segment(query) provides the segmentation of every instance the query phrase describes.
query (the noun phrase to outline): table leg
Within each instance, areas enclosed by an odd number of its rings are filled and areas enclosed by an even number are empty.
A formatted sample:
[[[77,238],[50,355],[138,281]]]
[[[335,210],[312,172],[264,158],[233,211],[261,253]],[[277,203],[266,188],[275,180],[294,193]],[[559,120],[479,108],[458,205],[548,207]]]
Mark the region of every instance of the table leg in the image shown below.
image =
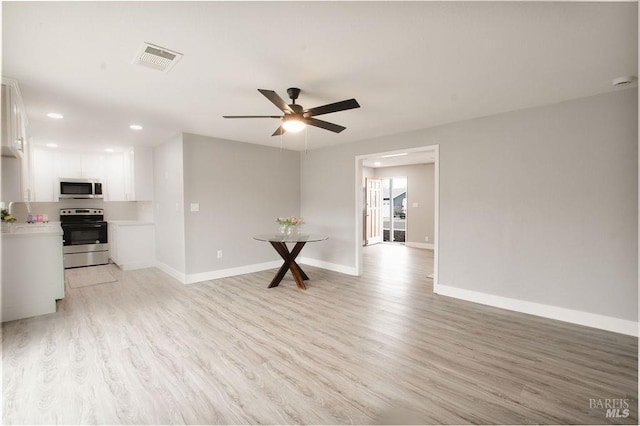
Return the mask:
[[[306,274],[295,261],[296,258],[301,251],[305,244],[305,242],[297,242],[292,251],[289,252],[288,248],[284,242],[269,242],[285,261],[270,284],[268,288],[277,287],[285,275],[287,270],[290,270],[295,280],[298,287],[302,289],[307,289],[303,281],[309,279]]]

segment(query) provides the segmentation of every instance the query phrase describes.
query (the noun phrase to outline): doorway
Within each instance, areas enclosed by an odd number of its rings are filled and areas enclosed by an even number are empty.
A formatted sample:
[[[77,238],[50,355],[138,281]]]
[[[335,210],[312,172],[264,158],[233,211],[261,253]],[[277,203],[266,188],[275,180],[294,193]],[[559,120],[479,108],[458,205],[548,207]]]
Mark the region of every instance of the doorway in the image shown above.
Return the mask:
[[[407,176],[400,177],[386,178],[382,179],[382,210],[383,234],[382,238],[383,242],[406,243],[407,227]]]
[[[439,145],[432,145],[398,151],[384,152],[355,156],[356,194],[356,241],[361,242],[356,245],[356,273],[360,276],[363,272],[363,247],[373,244],[378,236],[374,229],[378,217],[372,214],[373,203],[369,202],[373,185],[377,185],[376,180],[380,182],[381,192],[379,199],[383,202],[379,215],[382,234],[379,239],[418,248],[434,250],[428,254],[433,256],[434,266],[433,282],[436,286],[438,282],[439,177]],[[418,183],[426,182],[421,178],[416,179],[415,172],[415,164],[431,167],[432,206],[410,196],[423,193],[424,188],[414,187],[411,182]],[[428,210],[431,211],[432,217],[429,221],[432,225],[431,233],[425,227],[422,215]],[[411,177],[405,175],[401,166],[405,166]],[[412,213],[418,222],[412,226]],[[395,165],[401,173],[392,172]]]

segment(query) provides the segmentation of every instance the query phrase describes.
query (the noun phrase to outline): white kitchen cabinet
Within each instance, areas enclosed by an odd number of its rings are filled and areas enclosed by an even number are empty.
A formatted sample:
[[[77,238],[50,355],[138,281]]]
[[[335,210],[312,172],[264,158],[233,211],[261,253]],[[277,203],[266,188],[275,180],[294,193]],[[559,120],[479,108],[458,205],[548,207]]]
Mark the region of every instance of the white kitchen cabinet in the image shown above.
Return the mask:
[[[153,150],[149,147],[137,147],[129,150],[124,153],[124,175],[125,197],[127,201],[149,201],[153,200]]]
[[[113,153],[105,157],[106,169],[103,189],[105,201],[128,201],[125,186],[125,157],[123,153]]]
[[[1,318],[2,322],[52,313],[56,312],[56,299],[64,298],[64,280],[62,234],[61,225],[52,223],[47,225],[16,224],[13,232],[7,233],[3,232],[0,240],[2,247],[2,285]]]
[[[154,224],[150,222],[128,221],[108,221],[109,243],[110,259],[123,270],[129,270],[146,268],[155,266],[155,228]]]
[[[22,201],[34,201],[34,190],[33,167],[33,146],[29,138],[29,134],[27,132],[23,150],[23,156],[21,160],[21,181]]]
[[[153,152],[151,148],[136,148],[122,152],[106,153],[73,151],[40,147],[33,147],[31,158],[33,174],[31,195],[31,201],[58,201],[58,190],[57,186],[59,178],[88,178],[103,181],[104,201],[149,201],[153,199]]]
[[[106,168],[108,167],[105,163],[106,157],[100,153],[57,150],[52,152],[55,160],[57,170],[56,174],[58,178],[82,178],[104,180],[106,176]]]
[[[49,152],[55,167],[55,173],[56,178],[71,178],[75,179],[84,177],[83,174],[82,153],[71,151],[61,151],[57,149]]]
[[[86,178],[97,179],[103,182],[104,186],[105,200],[110,201],[124,201],[124,187],[122,175],[123,159],[122,153],[116,153],[105,155],[99,153],[70,151],[40,147],[36,147],[32,150],[33,186],[33,201],[58,201],[58,183],[60,178]]]
[[[3,159],[3,165],[2,176],[3,186],[2,201],[33,201],[32,192],[31,154],[28,136],[28,122],[17,81],[10,79],[2,78],[1,121],[1,152]]]
[[[2,130],[1,134],[2,144],[2,156],[18,157],[22,157],[26,140],[26,135],[27,119],[19,87],[16,80],[4,78],[2,79],[1,94],[2,105],[1,124]]]
[[[82,174],[82,178],[96,179],[104,183],[107,179],[107,172],[108,168],[107,159],[112,154],[90,153],[81,154]]]

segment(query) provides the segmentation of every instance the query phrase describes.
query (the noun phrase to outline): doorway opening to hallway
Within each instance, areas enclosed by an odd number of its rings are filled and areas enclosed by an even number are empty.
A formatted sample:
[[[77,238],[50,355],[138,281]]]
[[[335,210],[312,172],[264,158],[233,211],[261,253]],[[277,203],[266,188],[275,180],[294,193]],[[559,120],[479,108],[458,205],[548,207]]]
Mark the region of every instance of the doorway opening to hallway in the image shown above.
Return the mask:
[[[367,266],[362,261],[363,250],[380,243],[387,243],[422,249],[434,258],[434,279],[437,271],[438,213],[438,145],[372,154],[356,157],[357,207],[356,227],[358,244],[356,256],[358,273],[362,273]]]

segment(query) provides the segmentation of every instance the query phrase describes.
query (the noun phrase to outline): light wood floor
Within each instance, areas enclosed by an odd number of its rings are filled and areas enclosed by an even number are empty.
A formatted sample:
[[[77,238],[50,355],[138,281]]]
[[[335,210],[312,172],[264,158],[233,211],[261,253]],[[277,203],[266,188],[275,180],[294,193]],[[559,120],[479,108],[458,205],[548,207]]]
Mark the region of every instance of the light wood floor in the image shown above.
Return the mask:
[[[365,275],[351,277],[311,267],[303,267],[310,277],[307,291],[299,290],[289,274],[278,288],[266,289],[276,270],[184,286],[156,269],[122,272],[113,265],[111,271],[119,282],[68,290],[56,314],[3,324],[2,328],[2,413],[4,424],[325,424],[418,423],[440,424],[621,423],[637,424],[638,346],[635,338],[473,304],[432,294],[432,282],[425,276],[432,272],[432,252],[400,246],[379,245],[365,248]],[[631,407],[630,418],[606,419],[603,410],[590,409],[589,399],[627,399]]]

